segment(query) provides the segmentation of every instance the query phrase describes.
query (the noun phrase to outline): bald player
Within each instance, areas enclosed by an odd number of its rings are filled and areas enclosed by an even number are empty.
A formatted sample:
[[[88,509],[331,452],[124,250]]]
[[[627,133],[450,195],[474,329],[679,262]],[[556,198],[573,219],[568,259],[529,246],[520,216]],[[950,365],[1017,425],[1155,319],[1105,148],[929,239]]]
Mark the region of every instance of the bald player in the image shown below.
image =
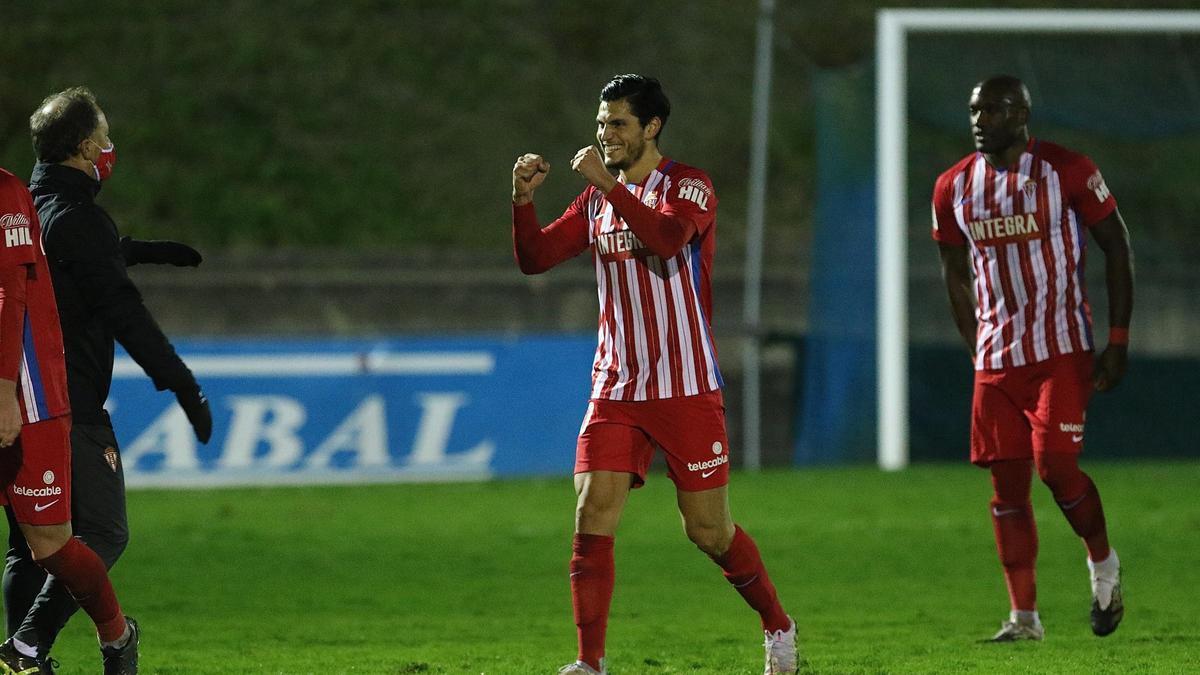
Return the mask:
[[[952,316],[969,350],[975,369],[971,432],[971,462],[990,471],[994,492],[990,505],[996,543],[1010,597],[1011,614],[991,641],[1042,640],[1045,632],[1037,612],[1035,574],[1037,533],[1029,495],[1034,468],[1085,547],[1092,591],[1091,628],[1098,637],[1113,633],[1123,617],[1119,559],[1110,544],[1100,495],[1095,484],[1078,466],[1085,430],[1085,413],[1092,393],[1117,387],[1126,369],[1133,290],[1133,267],[1128,232],[1102,174],[1087,156],[1031,136],[1028,127],[1032,103],[1026,86],[1014,76],[996,76],[978,83],[970,93],[969,116],[976,150],[938,177],[933,192],[933,237],[938,245]],[[1106,345],[1097,356],[1083,271],[1089,232],[1104,254],[1110,328]]]

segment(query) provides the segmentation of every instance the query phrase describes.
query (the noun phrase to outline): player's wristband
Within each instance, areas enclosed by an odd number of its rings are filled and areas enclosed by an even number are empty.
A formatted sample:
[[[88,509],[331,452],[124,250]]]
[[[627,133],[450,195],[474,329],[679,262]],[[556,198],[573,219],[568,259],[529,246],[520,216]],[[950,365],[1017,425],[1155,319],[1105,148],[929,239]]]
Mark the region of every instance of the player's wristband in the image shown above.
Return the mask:
[[[1126,327],[1111,327],[1109,333],[1108,344],[1111,345],[1127,346],[1129,343],[1129,329]]]

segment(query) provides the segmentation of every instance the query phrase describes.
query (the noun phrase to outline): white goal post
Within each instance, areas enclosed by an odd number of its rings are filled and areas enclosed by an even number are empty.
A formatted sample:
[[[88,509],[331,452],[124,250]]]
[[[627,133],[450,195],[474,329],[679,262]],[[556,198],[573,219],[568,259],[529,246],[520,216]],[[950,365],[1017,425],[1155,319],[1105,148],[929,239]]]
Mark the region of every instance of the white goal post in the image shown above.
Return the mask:
[[[1200,33],[1200,11],[1076,10],[989,10],[897,9],[879,11],[876,16],[877,278],[877,389],[878,463],[882,469],[892,471],[906,468],[909,458],[907,255],[908,208],[906,159],[907,151],[906,47],[908,34],[917,32],[969,33],[973,32],[1086,33]]]

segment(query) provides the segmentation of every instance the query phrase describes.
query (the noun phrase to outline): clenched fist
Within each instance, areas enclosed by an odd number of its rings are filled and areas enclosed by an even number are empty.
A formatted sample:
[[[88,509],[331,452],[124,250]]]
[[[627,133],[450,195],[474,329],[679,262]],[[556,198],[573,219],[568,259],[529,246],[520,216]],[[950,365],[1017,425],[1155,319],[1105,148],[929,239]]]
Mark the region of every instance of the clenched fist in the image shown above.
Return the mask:
[[[592,144],[579,150],[572,160],[571,165],[572,169],[581,175],[597,188],[606,193],[615,185],[616,181],[606,166],[599,150]]]
[[[517,158],[513,168],[513,187],[512,200],[514,204],[522,205],[532,202],[533,193],[544,181],[551,166],[541,155],[526,153]]]

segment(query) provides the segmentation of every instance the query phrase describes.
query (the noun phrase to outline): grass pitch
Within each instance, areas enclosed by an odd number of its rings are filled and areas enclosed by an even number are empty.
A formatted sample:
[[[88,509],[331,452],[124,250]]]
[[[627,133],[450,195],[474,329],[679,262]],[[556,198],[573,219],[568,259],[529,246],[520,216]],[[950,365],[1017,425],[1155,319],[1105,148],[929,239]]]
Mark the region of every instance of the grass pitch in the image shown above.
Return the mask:
[[[575,655],[567,576],[573,496],[569,479],[472,484],[133,492],[130,496],[133,541],[114,573],[122,603],[144,625],[143,672],[171,674],[230,673],[552,673]],[[1123,559],[1127,617],[1120,630],[1105,640],[1091,636],[1087,623],[1089,594],[1083,550],[1041,485],[1034,492],[1041,534],[1040,605],[1048,636],[1042,644],[987,645],[976,642],[992,633],[1007,613],[1006,595],[991,536],[988,474],[967,466],[923,466],[890,476],[866,467],[735,474],[731,491],[735,518],[756,538],[787,608],[798,620],[809,673],[1167,673],[1191,671],[1200,664],[1200,596],[1194,574],[1200,557],[1200,463],[1087,464],[1104,497],[1112,538]],[[617,584],[607,646],[612,673],[757,673],[762,659],[757,619],[681,532],[669,480],[658,474],[631,498],[617,541]],[[64,674],[98,672],[98,654],[87,617],[76,615],[53,652]]]

